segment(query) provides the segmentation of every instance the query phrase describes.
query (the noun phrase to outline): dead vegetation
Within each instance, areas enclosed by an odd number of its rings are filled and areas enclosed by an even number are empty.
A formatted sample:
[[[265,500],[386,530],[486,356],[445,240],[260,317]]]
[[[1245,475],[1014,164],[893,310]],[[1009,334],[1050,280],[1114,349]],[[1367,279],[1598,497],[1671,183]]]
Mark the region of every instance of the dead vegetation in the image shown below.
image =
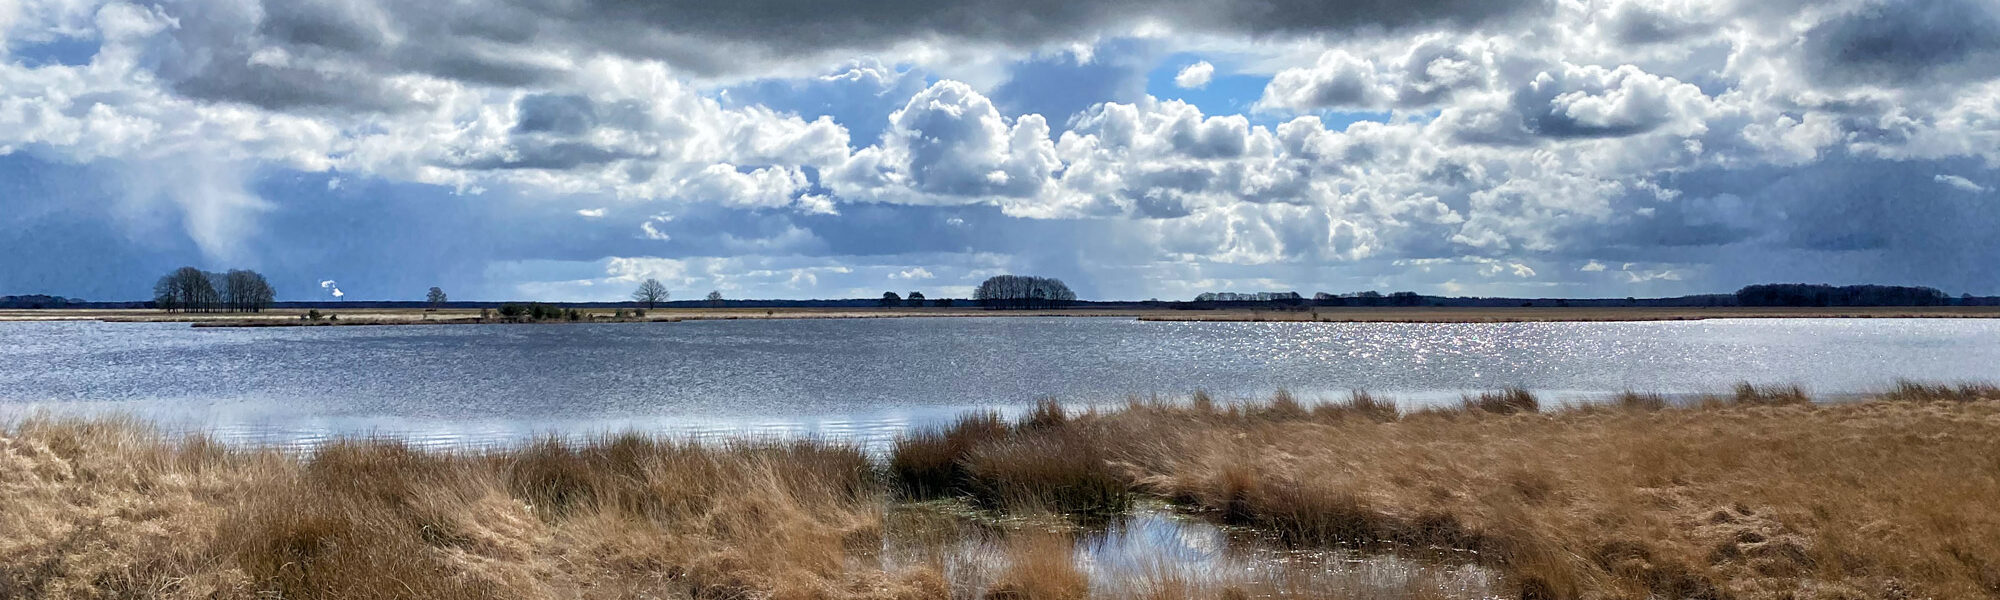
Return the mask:
[[[1384,597],[1381,589],[1275,575],[1254,585],[1208,583],[1202,574],[1164,568],[1125,585],[1104,587],[1071,557],[1075,533],[1036,527],[989,540],[1000,559],[976,568],[950,559],[969,534],[961,526],[935,526],[930,559],[890,561],[886,510],[899,498],[957,497],[996,514],[1106,515],[1149,495],[1297,548],[1343,548],[1482,564],[1496,571],[1511,594],[1523,598],[1974,598],[2000,595],[2000,404],[1995,386],[1903,383],[1866,402],[1813,403],[1797,388],[1745,386],[1728,395],[1682,402],[1636,392],[1590,406],[1548,410],[1525,389],[1474,395],[1457,407],[1406,411],[1363,392],[1328,403],[1283,394],[1265,403],[1135,400],[1121,409],[1078,413],[1046,401],[1018,423],[974,414],[945,429],[911,435],[879,462],[851,447],[817,442],[700,445],[629,435],[572,443],[549,440],[491,453],[423,450],[391,441],[341,441],[307,454],[220,445],[200,436],[164,436],[130,420],[34,418],[0,427],[0,598],[1083,598]],[[1421,581],[1387,597],[1453,598]]]
[[[575,445],[547,441],[500,453],[454,453],[417,450],[392,441],[338,441],[306,457],[269,450],[230,450],[198,437],[168,440],[130,422],[34,419],[10,426],[0,441],[0,598],[607,598],[652,597],[896,598],[922,584],[923,573],[889,573],[849,563],[850,550],[879,545],[881,501],[867,458],[852,448],[806,442],[705,447],[627,435]]]
[[[1393,421],[1354,419],[1343,402],[1296,419],[1289,410],[1145,403],[1075,421],[1095,427],[1139,488],[1233,522],[1264,528],[1286,542],[1471,555],[1505,573],[1521,598],[1970,598],[2000,596],[2000,514],[1987,508],[2000,493],[2000,391],[1987,385],[1946,386],[1903,383],[1873,401],[1814,405],[1798,388],[1741,386],[1733,393],[1676,406],[1657,395],[1629,393],[1608,403],[1542,413],[1526,391],[1514,390],[1468,397],[1461,408],[1418,410]]]

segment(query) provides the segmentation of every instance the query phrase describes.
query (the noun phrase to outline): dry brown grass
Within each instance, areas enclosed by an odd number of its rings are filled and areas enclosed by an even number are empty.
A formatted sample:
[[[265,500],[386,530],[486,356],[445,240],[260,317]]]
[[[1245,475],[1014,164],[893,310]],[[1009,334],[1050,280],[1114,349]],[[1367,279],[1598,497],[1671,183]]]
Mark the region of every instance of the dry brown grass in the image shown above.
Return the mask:
[[[1329,405],[1286,396],[1261,404],[1133,402],[1121,411],[1074,413],[1048,401],[1018,424],[983,415],[902,443],[883,469],[852,447],[812,442],[699,445],[628,435],[571,443],[546,440],[500,452],[441,452],[384,441],[342,441],[308,454],[222,446],[200,436],[164,436],[132,421],[35,418],[0,427],[0,598],[1080,598],[1095,592],[1088,570],[1074,560],[1074,531],[1036,527],[999,535],[946,520],[936,525],[927,560],[892,561],[885,509],[894,493],[965,496],[1001,514],[1122,508],[1131,493],[1149,493],[1297,547],[1342,547],[1486,565],[1521,598],[1975,598],[2000,594],[2000,388],[1904,383],[1869,402],[1813,404],[1794,388],[1756,388],[1681,408],[1640,393],[1587,409],[1544,410],[1524,391],[1475,396],[1464,406],[1399,414],[1394,404],[1362,393]],[[1385,585],[1367,572],[1330,579],[1285,571],[1249,583],[1166,568],[1100,595],[1123,598],[1445,598],[1434,577]],[[971,540],[996,548],[1000,558],[974,569],[956,549]]]
[[[2000,596],[2000,510],[2000,395],[1992,386],[1904,386],[1871,403],[1811,404],[1794,388],[1745,388],[1705,407],[1677,409],[1646,395],[1587,410],[1532,412],[1511,392],[1469,399],[1462,411],[1420,411],[1388,423],[1357,419],[1282,419],[1263,413],[1149,404],[1081,421],[1098,429],[1143,488],[1231,521],[1268,529],[1289,542],[1473,555],[1504,572],[1523,598],[1971,598]]]
[[[643,597],[736,598],[906,598],[930,576],[921,572],[887,573],[860,561],[881,544],[881,497],[865,457],[851,448],[809,443],[706,447],[626,436],[573,445],[547,441],[509,452],[435,453],[385,441],[338,441],[307,457],[267,450],[228,450],[198,437],[171,440],[130,422],[35,419],[0,430],[0,598],[610,598]]]

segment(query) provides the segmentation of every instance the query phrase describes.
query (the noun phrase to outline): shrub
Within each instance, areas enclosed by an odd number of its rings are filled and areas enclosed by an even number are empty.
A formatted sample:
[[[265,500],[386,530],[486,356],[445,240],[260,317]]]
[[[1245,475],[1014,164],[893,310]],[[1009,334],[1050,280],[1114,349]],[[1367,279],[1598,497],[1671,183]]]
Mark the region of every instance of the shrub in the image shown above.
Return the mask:
[[[526,306],[513,303],[506,303],[499,307],[498,312],[502,317],[509,318],[517,318],[527,314],[528,310]]]
[[[553,320],[562,318],[564,314],[564,309],[546,304],[538,303],[531,303],[527,310],[529,318],[533,320]]]

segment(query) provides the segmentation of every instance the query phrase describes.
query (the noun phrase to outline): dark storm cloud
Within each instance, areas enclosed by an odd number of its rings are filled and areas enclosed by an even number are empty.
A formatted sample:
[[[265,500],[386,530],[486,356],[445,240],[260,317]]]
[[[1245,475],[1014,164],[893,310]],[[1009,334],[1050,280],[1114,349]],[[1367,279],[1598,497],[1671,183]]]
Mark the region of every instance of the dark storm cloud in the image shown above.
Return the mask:
[[[1939,175],[1984,170],[1978,158],[1904,161],[1832,156],[1819,162],[1792,167],[1768,166],[1739,169],[1708,169],[1665,175],[1656,183],[1679,194],[1669,202],[1634,195],[1620,201],[1632,217],[1616,225],[1583,232],[1569,241],[1573,249],[1601,258],[1618,256],[1634,260],[1671,260],[1700,256],[1702,261],[1727,262],[1729,275],[1743,282],[1786,279],[1787,273],[1755,257],[1812,257],[1833,263],[1820,266],[1820,272],[1840,272],[1844,281],[1919,282],[1948,289],[1987,293],[2000,278],[2000,246],[1991,242],[1991,231],[2000,230],[2000,205],[1987,194],[1971,193],[1939,181]],[[1734,256],[1702,256],[1707,250]]]
[[[518,169],[567,170],[589,165],[599,165],[625,159],[645,158],[649,155],[604,148],[585,143],[516,138],[509,156],[484,157],[446,164],[453,168],[475,170]]]
[[[515,131],[523,133],[548,132],[572,135],[582,134],[597,126],[597,114],[589,98],[573,95],[534,94],[522,98],[516,106],[517,120]]]
[[[2000,72],[2000,6],[1985,0],[1939,0],[1927,2],[1877,3],[1821,23],[1806,33],[1803,45],[1808,72],[1817,82],[1839,84],[1913,83],[1951,74],[1990,76]]]
[[[182,93],[205,99],[243,102],[276,109],[307,107],[394,110],[415,104],[378,84],[381,76],[415,73],[480,84],[524,86],[553,82],[566,76],[557,59],[573,59],[603,52],[664,61],[683,72],[710,75],[750,72],[777,61],[840,51],[870,51],[909,41],[973,42],[1027,48],[1051,42],[1086,40],[1108,29],[1151,18],[1183,30],[1259,36],[1296,36],[1361,30],[1470,27],[1548,10],[1546,0],[1366,0],[1339,2],[1288,0],[1214,3],[1192,0],[1166,2],[1035,0],[829,2],[798,0],[699,2],[498,0],[482,3],[305,0],[246,4],[225,2],[174,3],[161,7],[179,22],[161,69]],[[289,52],[287,65],[254,60],[255,52],[272,46]]]
[[[1250,2],[1163,1],[985,0],[938,2],[927,0],[832,2],[805,0],[755,0],[735,2],[653,2],[641,0],[581,1],[546,10],[529,7],[546,3],[527,1],[513,3],[532,13],[554,17],[566,23],[641,34],[632,39],[643,41],[653,32],[752,42],[790,56],[834,48],[868,47],[930,37],[1022,45],[1077,38],[1107,27],[1153,18],[1187,29],[1256,35],[1315,33],[1373,27],[1392,29],[1431,26],[1469,26],[1512,17],[1526,11],[1546,8],[1548,3],[1531,0],[1269,0]]]

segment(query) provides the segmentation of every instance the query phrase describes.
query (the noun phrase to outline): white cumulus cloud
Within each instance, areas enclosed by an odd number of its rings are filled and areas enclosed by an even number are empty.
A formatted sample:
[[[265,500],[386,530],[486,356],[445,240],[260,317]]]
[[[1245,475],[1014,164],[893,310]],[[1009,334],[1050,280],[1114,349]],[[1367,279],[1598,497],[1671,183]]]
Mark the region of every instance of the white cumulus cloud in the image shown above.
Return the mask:
[[[1199,61],[1181,69],[1174,78],[1174,82],[1177,87],[1184,89],[1196,89],[1205,88],[1211,80],[1215,70],[1213,65],[1206,61]]]

